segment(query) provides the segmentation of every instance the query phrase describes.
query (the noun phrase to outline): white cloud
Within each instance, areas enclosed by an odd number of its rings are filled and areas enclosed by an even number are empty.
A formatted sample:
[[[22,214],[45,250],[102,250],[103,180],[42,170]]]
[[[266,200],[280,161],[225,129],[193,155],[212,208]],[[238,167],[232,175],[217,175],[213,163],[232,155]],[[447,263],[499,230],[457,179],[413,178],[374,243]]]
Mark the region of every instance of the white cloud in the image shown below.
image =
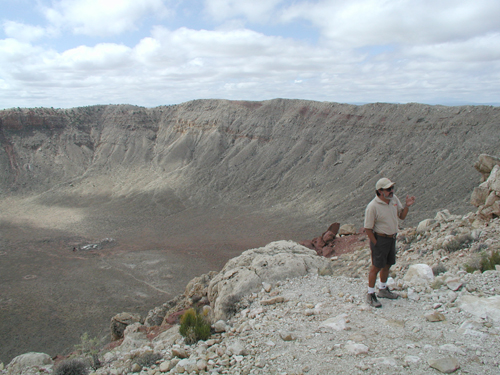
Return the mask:
[[[254,1],[255,8],[249,9],[246,1],[207,0],[205,4],[221,22],[211,21],[213,29],[183,26],[168,27],[160,24],[151,27],[149,35],[134,34],[135,42],[122,43],[116,35],[96,45],[81,44],[93,40],[63,33],[50,41],[47,30],[36,26],[23,30],[30,23],[7,21],[3,24],[8,37],[0,41],[0,102],[4,106],[76,106],[104,103],[125,103],[152,106],[202,98],[217,98],[259,100],[281,97],[348,102],[387,101],[391,102],[457,100],[484,102],[498,101],[500,94],[500,27],[498,23],[500,2],[485,0],[466,2],[462,0],[422,1],[361,0],[298,2],[290,5],[289,1]],[[133,29],[156,11],[160,13],[166,9],[160,0],[107,2],[72,0],[54,0],[52,8],[46,10],[57,27],[91,35],[109,35]],[[246,22],[273,22],[277,14],[282,14],[281,22],[287,22],[288,32],[296,27],[299,34],[305,20],[321,32],[322,38],[314,45],[291,37],[267,35],[245,27]],[[181,2],[178,15],[194,14],[193,2]],[[273,34],[277,35],[278,26],[273,23]],[[63,47],[57,45],[58,40],[64,42]],[[43,36],[43,44],[37,42]]]
[[[500,2],[493,0],[477,0],[473,2],[466,0],[422,0],[418,1],[410,0],[354,0],[348,1],[322,0],[318,2],[301,2],[293,5],[283,12],[282,18],[283,22],[291,22],[298,19],[305,19],[320,29],[324,38],[339,45],[358,47],[373,45],[401,44],[405,45],[418,44],[441,43],[453,40],[462,40],[499,30],[500,8]]]
[[[41,38],[47,34],[44,28],[38,26],[26,25],[26,24],[8,20],[3,23],[4,32],[8,37],[13,38],[20,41],[27,42],[35,41]]]
[[[168,15],[168,11],[161,0],[60,0],[53,3],[53,7],[44,9],[45,16],[52,24],[60,28],[68,28],[76,34],[80,34],[92,36],[103,36],[118,35],[126,31],[137,29],[138,24],[143,17],[150,15],[158,17]]]
[[[469,62],[488,61],[500,61],[500,32],[489,34],[468,39],[464,41],[453,41],[430,45],[421,45],[410,47],[405,51],[409,57],[424,57],[436,59],[444,61]]]
[[[205,6],[208,14],[217,20],[224,20],[239,17],[243,17],[253,22],[259,23],[260,22],[268,22],[272,16],[273,17],[276,6],[285,0],[254,0],[250,1],[240,0],[205,0]]]

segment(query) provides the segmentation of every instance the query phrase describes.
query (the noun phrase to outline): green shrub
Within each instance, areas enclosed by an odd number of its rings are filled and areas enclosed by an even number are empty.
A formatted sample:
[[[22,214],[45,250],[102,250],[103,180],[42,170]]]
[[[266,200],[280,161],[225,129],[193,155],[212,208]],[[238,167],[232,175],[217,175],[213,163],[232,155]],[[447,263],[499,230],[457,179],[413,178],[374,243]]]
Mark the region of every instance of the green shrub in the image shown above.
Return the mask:
[[[70,359],[62,362],[55,367],[54,375],[87,375],[89,372],[86,364],[84,361],[76,359]]]
[[[72,355],[73,358],[78,357],[83,357],[88,359],[92,369],[97,370],[101,365],[98,355],[103,344],[103,340],[96,337],[92,338],[89,337],[88,333],[85,332],[80,339],[80,344],[75,345],[75,351],[76,353]]]
[[[98,354],[102,345],[102,340],[96,337],[92,338],[89,337],[88,333],[85,332],[80,339],[81,340],[80,344],[75,345],[75,349],[79,354],[92,357]]]
[[[209,338],[211,333],[211,328],[207,318],[192,308],[186,311],[182,316],[180,320],[181,323],[179,331],[181,335],[185,338],[187,344],[191,344],[195,343],[200,340],[205,340]]]
[[[500,264],[500,255],[499,251],[495,251],[488,254],[483,252],[479,257],[475,257],[471,259],[469,263],[465,264],[465,268],[468,273],[472,273],[479,269],[482,272],[489,270],[495,270],[495,265]]]

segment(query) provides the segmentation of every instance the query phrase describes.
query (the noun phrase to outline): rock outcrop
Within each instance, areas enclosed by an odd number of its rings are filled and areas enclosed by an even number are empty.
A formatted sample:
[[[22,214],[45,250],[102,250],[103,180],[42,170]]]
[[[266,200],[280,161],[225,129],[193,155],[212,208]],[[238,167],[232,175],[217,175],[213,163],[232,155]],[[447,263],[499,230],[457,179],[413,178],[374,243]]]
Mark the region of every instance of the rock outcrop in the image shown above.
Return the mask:
[[[477,212],[481,217],[488,219],[495,217],[500,217],[500,158],[484,154],[480,155],[478,162],[474,166],[482,175],[482,182],[478,187],[474,188],[471,198],[471,204],[479,208]]]
[[[237,311],[237,304],[244,296],[260,290],[264,282],[272,284],[284,279],[302,276],[312,273],[327,272],[330,267],[330,262],[317,256],[315,252],[291,241],[277,241],[269,244],[263,248],[248,250],[241,255],[228,261],[221,271],[211,280],[208,290],[208,298],[213,309],[215,320],[227,319]]]

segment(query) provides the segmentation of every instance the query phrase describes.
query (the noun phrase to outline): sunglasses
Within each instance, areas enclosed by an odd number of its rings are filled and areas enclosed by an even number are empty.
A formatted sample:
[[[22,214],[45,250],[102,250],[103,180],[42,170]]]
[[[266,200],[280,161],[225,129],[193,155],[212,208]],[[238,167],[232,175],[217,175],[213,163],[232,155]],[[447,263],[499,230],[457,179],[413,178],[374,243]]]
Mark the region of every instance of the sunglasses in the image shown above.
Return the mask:
[[[386,189],[381,189],[389,192],[390,191],[394,191],[395,187],[394,189],[394,186],[392,186]]]

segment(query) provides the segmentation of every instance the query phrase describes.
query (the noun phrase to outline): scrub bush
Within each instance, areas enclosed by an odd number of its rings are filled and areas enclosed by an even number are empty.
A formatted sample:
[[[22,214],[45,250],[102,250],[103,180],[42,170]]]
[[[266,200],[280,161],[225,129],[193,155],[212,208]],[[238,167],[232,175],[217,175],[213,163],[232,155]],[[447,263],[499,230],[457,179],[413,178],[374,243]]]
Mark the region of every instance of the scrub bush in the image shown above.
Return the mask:
[[[55,367],[54,375],[87,375],[89,372],[86,364],[84,361],[76,359],[70,359],[62,362]]]
[[[211,333],[211,327],[209,322],[207,318],[192,308],[186,311],[181,317],[180,322],[180,326],[179,333],[184,337],[187,344],[193,344],[201,340],[205,340],[209,338]]]
[[[483,252],[480,257],[474,257],[470,262],[465,265],[466,272],[472,273],[478,270],[482,272],[489,270],[494,270],[496,265],[500,265],[500,255],[499,251],[494,251],[489,254]]]

